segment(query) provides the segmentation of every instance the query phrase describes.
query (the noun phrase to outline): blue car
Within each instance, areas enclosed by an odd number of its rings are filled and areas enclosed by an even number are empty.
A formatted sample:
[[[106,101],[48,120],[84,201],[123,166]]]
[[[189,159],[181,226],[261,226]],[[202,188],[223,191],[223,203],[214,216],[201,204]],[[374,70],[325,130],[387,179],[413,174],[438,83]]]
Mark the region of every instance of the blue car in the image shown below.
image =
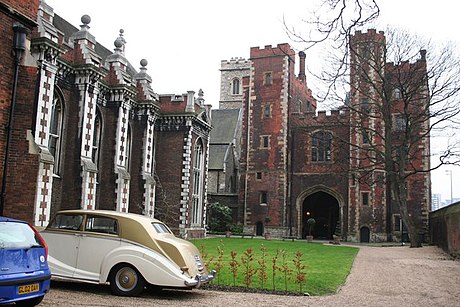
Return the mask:
[[[0,217],[0,304],[14,302],[19,306],[34,306],[38,304],[42,301],[44,296],[50,289],[50,281],[51,273],[49,269],[47,260],[48,248],[44,240],[37,230],[31,225],[23,221],[2,217]]]

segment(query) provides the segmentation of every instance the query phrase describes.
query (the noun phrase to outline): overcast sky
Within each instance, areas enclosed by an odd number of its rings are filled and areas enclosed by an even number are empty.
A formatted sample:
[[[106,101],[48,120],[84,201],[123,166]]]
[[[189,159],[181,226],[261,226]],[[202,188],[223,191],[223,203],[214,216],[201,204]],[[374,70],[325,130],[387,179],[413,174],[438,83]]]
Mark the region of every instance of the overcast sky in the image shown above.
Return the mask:
[[[171,0],[163,1],[141,0],[82,0],[76,1],[46,0],[47,4],[54,8],[54,12],[79,28],[81,16],[85,14],[91,16],[90,31],[106,48],[113,50],[113,43],[118,36],[120,28],[124,30],[124,37],[126,41],[125,56],[137,70],[140,66],[140,59],[148,59],[147,73],[153,78],[152,86],[155,92],[162,94],[180,94],[193,89],[196,93],[200,88],[204,91],[206,103],[218,107],[220,80],[220,62],[235,57],[249,58],[250,47],[289,43],[297,50],[304,48],[300,45],[292,42],[286,34],[283,24],[283,18],[293,27],[300,30],[307,25],[301,20],[308,17],[319,0],[285,0],[281,1],[253,0],[212,1],[206,0]],[[449,0],[380,0],[379,4],[382,12],[376,30],[385,30],[387,25],[402,28],[435,41],[455,41],[460,47],[460,20],[458,16],[460,2]],[[460,172],[458,168],[446,167],[432,173],[433,193],[441,193],[444,199],[450,199],[450,178],[444,170],[453,169],[454,197],[460,197],[460,189],[455,189],[460,183]],[[318,50],[311,50],[307,52],[307,68],[315,69],[322,66],[315,55]],[[310,84],[314,82],[313,77],[306,76]]]

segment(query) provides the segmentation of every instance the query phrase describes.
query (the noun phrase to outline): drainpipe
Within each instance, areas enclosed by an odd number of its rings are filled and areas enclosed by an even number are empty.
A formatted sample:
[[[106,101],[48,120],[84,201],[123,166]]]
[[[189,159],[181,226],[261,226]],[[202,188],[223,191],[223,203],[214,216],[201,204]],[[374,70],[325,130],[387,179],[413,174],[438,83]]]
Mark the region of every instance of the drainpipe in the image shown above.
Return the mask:
[[[8,172],[8,161],[11,142],[12,131],[16,100],[16,96],[18,79],[19,69],[22,56],[26,49],[26,44],[27,28],[18,22],[14,22],[13,27],[14,34],[13,39],[14,66],[13,86],[12,89],[12,97],[11,104],[8,121],[7,130],[7,135],[2,178],[2,186],[0,198],[0,215],[3,215],[5,204],[6,180]]]

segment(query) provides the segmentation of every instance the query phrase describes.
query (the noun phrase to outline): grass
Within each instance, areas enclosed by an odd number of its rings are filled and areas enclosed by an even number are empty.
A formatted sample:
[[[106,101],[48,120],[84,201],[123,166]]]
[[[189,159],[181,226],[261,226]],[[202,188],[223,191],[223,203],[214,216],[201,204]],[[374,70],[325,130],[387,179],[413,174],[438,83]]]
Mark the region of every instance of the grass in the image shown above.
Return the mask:
[[[349,273],[358,249],[353,247],[328,245],[316,243],[308,243],[304,241],[293,241],[267,240],[232,238],[208,238],[210,239],[191,240],[201,252],[204,260],[209,270],[215,269],[218,273],[213,285],[226,286],[232,286],[267,290],[272,291],[282,291],[298,293],[308,293],[312,295],[323,295],[335,293],[344,282]],[[233,278],[231,262],[231,252],[236,253],[235,259],[239,265],[236,279]],[[260,263],[264,258],[261,253],[264,248],[266,269]],[[273,278],[273,259],[276,259],[275,275]],[[296,253],[299,260],[295,266]],[[247,265],[242,264],[244,257],[246,261]],[[253,253],[247,254],[251,248]],[[249,261],[251,254],[253,259]],[[305,281],[301,276],[305,275]]]

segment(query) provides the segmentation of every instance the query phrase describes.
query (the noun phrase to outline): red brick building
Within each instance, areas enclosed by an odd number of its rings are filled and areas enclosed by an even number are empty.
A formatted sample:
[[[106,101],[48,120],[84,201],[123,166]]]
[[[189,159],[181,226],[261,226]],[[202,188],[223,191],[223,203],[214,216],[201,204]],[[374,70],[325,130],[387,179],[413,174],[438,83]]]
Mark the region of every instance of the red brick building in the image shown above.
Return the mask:
[[[152,88],[146,60],[141,61],[139,70],[135,70],[123,53],[127,47],[121,29],[112,52],[99,44],[89,30],[90,16],[82,16],[80,29],[76,28],[59,16],[43,1],[3,1],[0,5],[2,17],[1,30],[3,38],[1,63],[3,72],[0,88],[1,108],[0,154],[3,174],[1,214],[30,221],[39,226],[46,226],[54,212],[61,209],[81,208],[88,209],[104,209],[138,213],[161,218],[176,232],[185,237],[203,236],[206,216],[206,186],[210,124],[209,116],[210,106],[205,105],[202,92],[188,91],[184,94],[157,94]],[[13,46],[13,31],[18,23],[27,31],[25,47],[17,65],[14,65]],[[8,118],[13,118],[12,135],[8,137]],[[15,67],[19,72],[17,82],[13,82]],[[14,84],[17,93],[14,99],[12,93]]]
[[[314,237],[330,240],[335,235],[350,241],[375,242],[401,239],[402,228],[399,210],[389,193],[389,179],[384,169],[368,167],[373,163],[371,158],[365,158],[366,140],[361,129],[356,129],[358,123],[364,123],[366,129],[384,129],[383,120],[369,114],[363,119],[357,110],[373,91],[361,78],[363,73],[354,70],[358,55],[351,52],[351,75],[349,101],[339,109],[328,112],[317,111],[317,103],[307,85],[305,73],[305,53],[299,52],[298,75],[294,74],[296,53],[288,44],[281,44],[275,47],[251,48],[249,60],[237,59],[221,62],[221,98],[218,112],[237,107],[242,109],[240,150],[238,206],[231,206],[237,214],[245,232],[260,235],[268,233],[275,237],[291,236],[304,238],[307,234],[307,219],[313,217],[316,221],[313,233]],[[430,177],[428,172],[421,172],[409,180],[410,192],[408,204],[423,225],[421,229],[427,232],[427,218],[430,196]],[[374,48],[375,56],[381,59],[385,45],[384,33],[370,30],[366,33],[357,32],[352,36],[350,45],[358,49]],[[429,139],[421,136],[411,164],[420,171],[429,169]],[[382,62],[381,71],[389,84],[394,80],[394,64]],[[396,99],[391,100],[393,120],[397,120],[398,110],[401,100]],[[418,65],[423,75],[426,60],[423,51],[417,63],[406,65]],[[382,148],[384,142],[375,135],[371,141],[373,146]],[[383,100],[376,96],[371,99],[377,105],[384,105]],[[363,64],[369,76],[377,72],[370,71],[371,64]],[[241,92],[234,90],[241,87]]]

